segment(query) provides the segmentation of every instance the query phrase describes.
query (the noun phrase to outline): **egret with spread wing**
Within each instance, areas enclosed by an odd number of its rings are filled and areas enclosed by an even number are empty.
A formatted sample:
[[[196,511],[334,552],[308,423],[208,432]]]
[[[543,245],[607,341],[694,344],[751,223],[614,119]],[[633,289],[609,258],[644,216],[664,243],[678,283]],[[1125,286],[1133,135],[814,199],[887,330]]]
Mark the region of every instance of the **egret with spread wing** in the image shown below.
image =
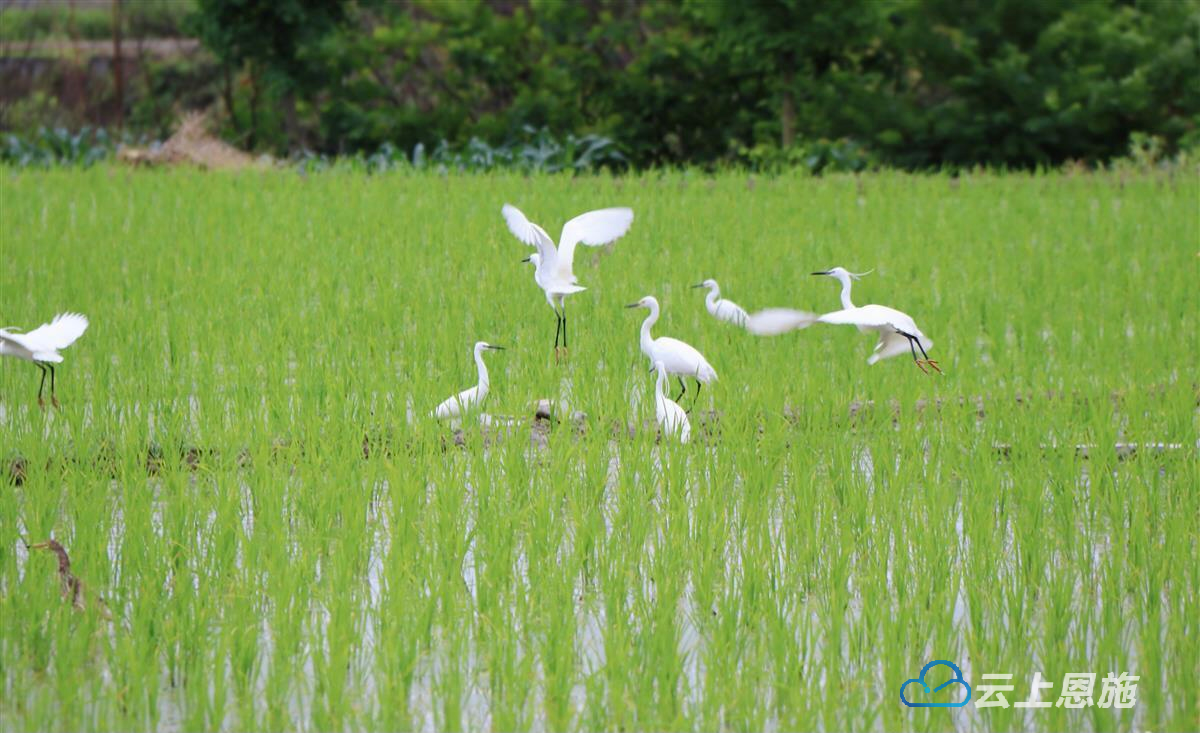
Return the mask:
[[[868,359],[869,364],[910,351],[918,368],[927,373],[926,365],[941,374],[939,364],[928,357],[927,351],[934,343],[922,333],[911,316],[895,309],[879,305],[855,306],[850,297],[852,280],[868,273],[851,273],[839,266],[830,270],[811,273],[833,277],[842,283],[841,298],[843,309],[820,315],[813,313],[783,308],[766,309],[750,315],[747,321],[747,330],[757,335],[778,335],[792,330],[803,329],[814,323],[856,326],[861,332],[875,332],[879,334],[879,340],[872,355]],[[918,358],[917,349],[925,359]]]
[[[564,300],[566,296],[585,290],[578,282],[573,272],[573,261],[576,245],[580,243],[591,246],[605,245],[618,239],[628,231],[633,219],[633,211],[628,208],[609,208],[584,213],[568,221],[563,227],[557,247],[542,227],[529,221],[522,212],[512,205],[504,204],[502,213],[511,232],[521,241],[536,248],[536,252],[522,261],[532,263],[535,268],[534,277],[556,315],[555,354],[559,355],[560,334],[564,353],[567,348],[567,328]]]
[[[33,362],[43,372],[38,393],[38,406],[44,407],[43,393],[47,371],[49,372],[51,384],[51,403],[57,408],[59,403],[56,397],[54,364],[64,361],[59,351],[69,346],[83,334],[89,325],[88,319],[81,314],[68,312],[57,315],[52,321],[26,333],[16,333],[8,329],[0,329],[0,355],[13,357]]]

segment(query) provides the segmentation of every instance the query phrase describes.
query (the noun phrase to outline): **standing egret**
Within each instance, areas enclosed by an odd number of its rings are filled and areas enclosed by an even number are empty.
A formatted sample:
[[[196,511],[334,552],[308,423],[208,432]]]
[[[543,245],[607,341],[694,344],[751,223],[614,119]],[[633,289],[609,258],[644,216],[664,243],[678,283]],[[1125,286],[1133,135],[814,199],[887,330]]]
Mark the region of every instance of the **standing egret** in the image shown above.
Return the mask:
[[[640,347],[651,363],[662,362],[668,374],[676,375],[681,387],[681,391],[676,401],[682,398],[687,389],[682,377],[686,376],[695,379],[697,383],[697,392],[692,404],[694,408],[703,384],[717,379],[717,373],[698,350],[686,343],[670,337],[653,338],[650,333],[651,326],[659,319],[660,309],[658,301],[652,296],[646,296],[635,303],[629,304],[627,308],[646,307],[650,312],[642,324],[640,332]]]
[[[709,292],[706,296],[705,301],[708,312],[716,318],[739,326],[744,327],[748,316],[747,312],[739,305],[729,300],[720,297],[720,289],[718,283],[712,279],[707,279],[700,283],[692,286],[692,288],[708,288]]]
[[[831,270],[811,273],[833,277],[842,283],[841,298],[843,309],[819,315],[812,313],[783,308],[767,309],[751,315],[747,322],[747,330],[758,335],[776,335],[792,330],[805,328],[816,322],[839,325],[853,325],[863,332],[875,332],[879,334],[879,340],[867,363],[872,365],[880,360],[910,351],[917,366],[928,374],[927,366],[941,373],[938,363],[928,357],[927,351],[934,343],[925,336],[909,315],[892,308],[873,304],[856,308],[850,297],[852,280],[868,273],[854,274],[838,266]],[[917,355],[918,347],[925,358],[920,360]]]
[[[521,261],[531,263],[535,266],[534,280],[543,289],[546,299],[556,316],[555,355],[559,357],[559,339],[561,334],[563,353],[567,351],[567,328],[564,299],[568,295],[583,291],[573,272],[573,260],[576,245],[580,243],[591,246],[600,246],[614,241],[626,233],[633,221],[633,211],[628,208],[609,208],[584,213],[568,221],[563,227],[557,249],[545,230],[528,220],[522,212],[510,204],[502,206],[502,213],[511,232],[521,241],[536,248],[537,252]]]
[[[666,367],[662,361],[658,359],[650,371],[657,371],[655,390],[656,420],[659,427],[665,436],[671,436],[678,432],[681,444],[687,444],[690,439],[691,429],[689,420],[683,408],[665,394],[668,379]]]
[[[42,325],[36,329],[27,333],[14,333],[7,329],[0,329],[0,355],[13,357],[33,362],[43,372],[38,393],[38,406],[44,408],[43,392],[47,371],[49,371],[51,384],[51,400],[54,407],[60,407],[56,397],[54,364],[62,362],[63,358],[58,352],[70,345],[82,335],[89,325],[87,318],[81,314],[68,312],[59,314],[49,323]]]
[[[474,344],[473,351],[478,373],[478,384],[474,387],[464,390],[453,396],[446,399],[435,408],[433,415],[439,419],[451,419],[456,425],[464,413],[482,404],[489,393],[490,383],[488,372],[482,357],[484,350],[504,350],[504,347],[499,346],[480,341]]]

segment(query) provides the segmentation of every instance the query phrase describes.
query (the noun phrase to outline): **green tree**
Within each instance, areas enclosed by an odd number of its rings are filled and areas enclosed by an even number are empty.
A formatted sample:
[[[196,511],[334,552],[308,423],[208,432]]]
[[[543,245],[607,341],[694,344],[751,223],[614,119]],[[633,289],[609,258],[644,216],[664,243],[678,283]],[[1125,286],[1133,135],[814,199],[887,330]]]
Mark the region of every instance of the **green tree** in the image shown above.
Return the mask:
[[[297,97],[315,92],[333,81],[328,73],[332,66],[322,47],[327,38],[346,22],[350,5],[346,0],[197,0],[197,9],[190,21],[191,29],[224,65],[227,79],[225,97],[230,116],[235,117],[232,74],[244,68],[251,88],[249,143],[254,148],[259,138],[259,111],[264,91],[279,100],[289,142],[293,145],[305,145],[307,136],[297,117]]]
[[[1200,36],[1200,4],[1183,2],[1141,2],[1041,0],[912,0],[903,7],[892,43],[896,55],[892,113],[884,135],[876,135],[895,162],[906,166],[991,164],[1024,167],[1075,159],[1096,160],[1123,153],[1133,132],[1161,135],[1173,143],[1195,129],[1200,107],[1195,79],[1200,77],[1197,40]]]
[[[825,120],[822,90],[835,73],[857,70],[863,58],[870,55],[885,27],[884,20],[890,4],[887,0],[842,0],[832,3],[821,0],[748,0],[744,2],[713,2],[697,0],[698,8],[709,15],[717,50],[743,78],[764,79],[770,105],[777,111],[780,144],[787,149],[794,143],[798,127],[807,134],[820,134]]]

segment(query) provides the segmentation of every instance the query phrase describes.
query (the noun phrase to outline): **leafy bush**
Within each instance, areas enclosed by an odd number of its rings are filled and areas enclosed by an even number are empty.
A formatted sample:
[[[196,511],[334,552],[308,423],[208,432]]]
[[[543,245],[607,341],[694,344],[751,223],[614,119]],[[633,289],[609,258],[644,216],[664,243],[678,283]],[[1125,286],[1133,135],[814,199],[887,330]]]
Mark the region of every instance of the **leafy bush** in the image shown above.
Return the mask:
[[[494,146],[478,138],[471,138],[465,145],[453,145],[444,139],[430,151],[423,143],[416,144],[409,153],[389,142],[383,143],[375,152],[352,159],[370,171],[384,171],[403,166],[477,172],[499,169],[533,172],[587,171],[625,168],[627,159],[608,138],[596,135],[576,136],[570,133],[561,140],[556,139],[544,128],[537,130],[526,127],[521,138]],[[297,166],[304,171],[320,171],[335,165],[336,159],[307,152],[298,157]]]
[[[0,149],[0,163],[21,167],[38,167],[42,168],[62,165],[88,167],[110,157],[115,150],[116,143],[105,130],[86,128],[74,132],[61,128],[41,128],[31,135],[6,134]]]
[[[738,161],[753,170],[765,172],[778,172],[790,170],[802,170],[813,174],[858,172],[878,167],[878,158],[855,140],[843,138],[834,141],[823,139],[799,142],[785,148],[772,144],[760,144],[750,148],[738,148]]]

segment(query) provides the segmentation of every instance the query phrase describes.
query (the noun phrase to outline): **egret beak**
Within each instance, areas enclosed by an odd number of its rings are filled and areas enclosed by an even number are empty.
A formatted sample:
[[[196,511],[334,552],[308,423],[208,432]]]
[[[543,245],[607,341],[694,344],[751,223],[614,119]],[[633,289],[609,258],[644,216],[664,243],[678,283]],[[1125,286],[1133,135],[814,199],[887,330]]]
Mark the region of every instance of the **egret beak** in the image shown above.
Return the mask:
[[[492,345],[489,344],[486,348],[490,350],[506,350],[506,348],[502,346]]]
[[[49,542],[40,542],[29,545],[27,545],[27,549],[49,549]]]
[[[651,372],[655,372],[657,371],[657,367],[652,365],[648,371]]]
[[[816,276],[825,275],[829,275],[831,271],[822,271],[820,272],[812,272],[811,275]]]
[[[693,289],[705,287],[705,283],[699,283],[701,284],[696,284],[690,287]]]
[[[521,260],[522,263],[529,263],[531,260],[531,256],[529,256]]]
[[[626,308],[633,308],[640,307],[641,303],[632,303],[624,306]]]

